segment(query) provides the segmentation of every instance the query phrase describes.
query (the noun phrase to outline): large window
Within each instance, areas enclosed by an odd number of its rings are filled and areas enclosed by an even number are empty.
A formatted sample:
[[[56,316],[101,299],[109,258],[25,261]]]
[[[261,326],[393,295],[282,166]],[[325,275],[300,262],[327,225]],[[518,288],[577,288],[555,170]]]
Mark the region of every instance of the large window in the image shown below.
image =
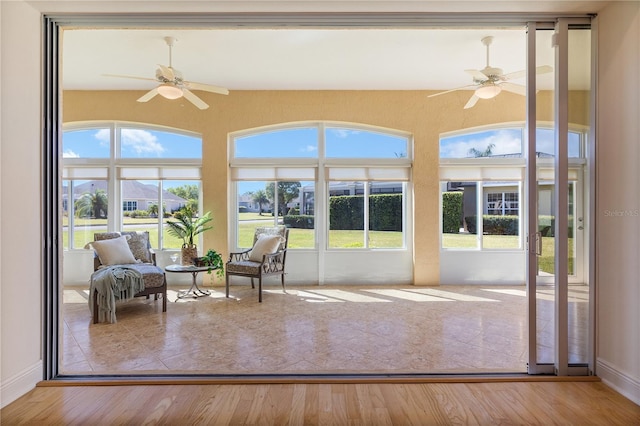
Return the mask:
[[[231,137],[231,177],[237,200],[235,235],[238,248],[250,247],[255,226],[282,224],[290,229],[289,248],[372,249],[397,249],[406,247],[405,229],[406,213],[406,186],[410,176],[412,147],[409,135],[375,128],[317,123],[306,123],[302,125],[285,126],[240,133]]]
[[[78,128],[70,127],[63,131],[63,239],[65,249],[81,249],[92,240],[94,232],[115,231],[148,231],[153,248],[180,248],[181,242],[167,234],[164,223],[176,211],[187,206],[198,211],[200,206],[201,182],[202,142],[199,136],[184,132],[141,126],[122,125],[118,122]]]
[[[440,145],[441,206],[442,210],[441,227],[441,247],[448,250],[489,249],[521,249],[524,245],[522,239],[523,210],[520,202],[523,198],[523,188],[525,161],[523,157],[524,127],[503,127],[462,133],[441,138]],[[542,180],[553,180],[553,171],[551,167],[554,155],[553,146],[554,130],[542,127],[537,129],[538,178]],[[576,179],[577,168],[583,163],[585,139],[583,131],[569,131],[568,148],[570,163],[574,168],[570,173],[570,179]],[[541,198],[539,202],[545,206],[545,199]]]

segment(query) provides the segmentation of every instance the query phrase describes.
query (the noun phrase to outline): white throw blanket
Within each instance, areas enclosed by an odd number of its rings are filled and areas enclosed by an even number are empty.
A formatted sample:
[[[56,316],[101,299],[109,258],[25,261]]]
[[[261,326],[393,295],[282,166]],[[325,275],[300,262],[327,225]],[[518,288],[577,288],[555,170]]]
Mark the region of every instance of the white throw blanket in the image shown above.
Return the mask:
[[[98,322],[107,321],[111,323],[116,323],[115,307],[117,300],[126,300],[134,298],[134,295],[145,289],[142,274],[128,265],[115,265],[99,269],[93,273],[91,277],[89,305],[92,316],[94,307],[93,305],[94,295],[97,291],[98,318]]]

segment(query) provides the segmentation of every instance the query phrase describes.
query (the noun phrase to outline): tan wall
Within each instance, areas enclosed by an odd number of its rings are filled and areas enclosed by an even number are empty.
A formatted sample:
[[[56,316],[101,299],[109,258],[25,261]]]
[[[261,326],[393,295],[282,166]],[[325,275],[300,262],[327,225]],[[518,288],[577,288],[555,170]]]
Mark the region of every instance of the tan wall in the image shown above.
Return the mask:
[[[64,123],[94,120],[117,120],[155,124],[198,132],[203,136],[203,176],[204,210],[211,210],[216,226],[207,235],[205,247],[226,248],[228,239],[227,135],[231,132],[268,125],[309,120],[325,120],[367,124],[405,131],[414,135],[414,231],[415,259],[414,282],[420,285],[433,285],[439,282],[439,185],[438,176],[439,154],[439,134],[446,132],[504,122],[523,122],[525,117],[525,103],[522,97],[505,92],[493,100],[479,101],[474,108],[465,111],[463,107],[471,92],[459,92],[432,98],[426,98],[432,92],[416,91],[232,91],[229,96],[198,93],[211,107],[202,112],[184,100],[170,101],[158,97],[143,105],[134,101],[145,92],[107,91],[97,92],[69,91],[64,94],[64,110],[63,119]],[[550,119],[550,109],[543,108],[547,116],[540,119]]]

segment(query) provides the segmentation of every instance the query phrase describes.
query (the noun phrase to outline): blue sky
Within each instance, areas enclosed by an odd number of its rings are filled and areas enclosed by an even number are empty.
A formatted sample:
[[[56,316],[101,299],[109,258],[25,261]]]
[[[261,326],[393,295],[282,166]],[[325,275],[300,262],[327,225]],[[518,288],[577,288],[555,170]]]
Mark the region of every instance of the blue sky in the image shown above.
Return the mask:
[[[305,128],[279,129],[275,131],[261,133],[236,139],[236,157],[243,157],[264,158],[282,157],[289,158],[318,158],[318,127]],[[330,158],[395,158],[407,154],[408,140],[404,137],[368,131],[336,127],[327,127],[325,133],[326,156]],[[162,131],[132,128],[122,128],[121,133],[121,157],[126,158],[202,158],[202,143],[200,138]],[[468,158],[470,149],[485,150],[490,144],[494,145],[492,153],[496,155],[522,153],[522,128],[492,130],[443,138],[440,142],[440,158]],[[72,131],[65,131],[63,135],[63,158],[109,158],[110,132],[109,128]],[[552,129],[538,129],[538,151],[552,154],[554,133]],[[570,133],[569,154],[573,158],[579,156],[579,136],[575,133]],[[264,182],[247,182],[240,185],[240,193],[264,188]],[[177,186],[182,182],[166,182],[166,187]]]
[[[172,133],[153,130],[130,128],[122,128],[121,133],[121,157],[126,158],[201,158],[202,154],[201,138]],[[110,150],[110,129],[96,129],[72,131],[64,131],[63,136],[63,158],[108,158]]]
[[[522,142],[523,128],[513,128],[511,129],[499,129],[442,138],[440,142],[440,158],[466,158],[470,157],[469,150],[474,149],[482,152],[491,144],[493,144],[492,155],[500,155],[522,153]],[[539,128],[536,135],[537,141],[537,146],[536,151],[554,155],[554,133],[553,129],[545,129]],[[579,145],[580,138],[579,134],[570,132],[569,135],[569,157],[579,157]]]
[[[240,158],[272,158],[276,157],[297,158],[318,158],[318,130],[315,126],[307,128],[281,129],[271,132],[266,132],[235,139],[235,157]],[[407,154],[407,138],[367,131],[335,127],[328,127],[325,133],[325,142],[326,156],[333,158],[393,158],[400,154]]]

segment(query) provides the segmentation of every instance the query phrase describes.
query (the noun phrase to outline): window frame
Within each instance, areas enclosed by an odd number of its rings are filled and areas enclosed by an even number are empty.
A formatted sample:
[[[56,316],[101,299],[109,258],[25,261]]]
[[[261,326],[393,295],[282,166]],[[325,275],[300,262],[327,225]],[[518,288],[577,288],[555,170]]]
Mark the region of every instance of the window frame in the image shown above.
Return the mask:
[[[409,186],[412,180],[413,148],[413,137],[409,132],[357,123],[330,121],[305,121],[303,122],[292,122],[241,130],[228,134],[229,159],[229,190],[233,207],[238,205],[238,179],[233,177],[238,174],[237,169],[272,169],[294,167],[313,168],[316,174],[315,183],[315,191],[316,203],[314,207],[315,239],[314,248],[296,249],[292,250],[344,250],[344,248],[329,248],[329,191],[331,170],[357,169],[372,177],[364,182],[379,180],[390,181],[395,179],[382,179],[378,177],[390,170],[402,170],[408,185],[403,185],[403,248],[356,248],[356,250],[407,250],[409,239],[407,235]],[[318,136],[317,157],[275,157],[271,158],[235,157],[235,139],[255,134],[310,127],[316,127]],[[335,128],[378,133],[407,139],[406,156],[393,158],[326,158],[325,153],[325,136],[327,128]],[[238,208],[233,208],[230,218],[229,241],[232,250],[239,250],[238,243]],[[284,176],[280,179],[270,179],[276,181],[292,181]]]
[[[93,121],[89,122],[77,122],[64,124],[62,128],[63,133],[68,131],[89,130],[109,130],[109,148],[110,156],[106,158],[71,158],[67,157],[62,159],[62,181],[85,180],[107,180],[107,194],[109,199],[106,232],[117,232],[123,229],[124,203],[131,200],[124,200],[122,192],[122,182],[126,180],[150,180],[158,182],[158,202],[161,203],[165,181],[174,181],[197,182],[199,187],[199,214],[202,214],[202,158],[142,158],[120,157],[120,137],[122,129],[133,129],[167,133],[197,138],[202,142],[202,135],[195,132],[174,128],[143,123],[119,121]],[[159,214],[157,218],[158,246],[153,249],[164,250],[163,237],[163,215]],[[73,240],[74,230],[70,219],[68,229],[68,245],[64,250],[85,250],[85,247],[74,247]],[[150,177],[123,176],[127,170],[134,172],[145,170],[159,175]],[[193,174],[187,177],[175,177],[176,173],[183,173],[191,169]]]
[[[483,182],[500,181],[518,182],[518,196],[519,248],[485,248],[482,239],[482,235],[478,235],[478,240],[474,248],[459,248],[443,247],[443,189],[440,190],[439,201],[439,245],[440,251],[464,251],[475,250],[479,251],[514,250],[521,251],[525,249],[523,228],[524,220],[524,210],[521,202],[524,198],[524,174],[526,167],[524,145],[521,150],[522,154],[520,157],[467,157],[461,158],[439,157],[439,183],[442,189],[444,182],[476,182],[482,188]],[[526,127],[524,122],[505,122],[479,127],[462,129],[441,134],[438,147],[440,152],[442,139],[454,136],[474,135],[478,133],[508,129],[521,129],[521,144],[524,144]],[[579,138],[578,145],[579,157],[569,157],[570,181],[573,168],[586,164],[587,140],[589,129],[584,126],[572,125],[569,129],[569,134],[577,134]],[[552,170],[552,161],[547,158],[537,158],[538,175],[547,174]],[[553,123],[539,122],[536,129],[553,130]],[[487,193],[483,189],[482,210],[485,215],[487,210]],[[477,229],[482,230],[481,215],[477,215],[478,219]],[[499,174],[508,174],[509,178],[500,179]],[[514,179],[517,172],[519,170],[520,177]],[[460,177],[456,178],[457,173]]]

